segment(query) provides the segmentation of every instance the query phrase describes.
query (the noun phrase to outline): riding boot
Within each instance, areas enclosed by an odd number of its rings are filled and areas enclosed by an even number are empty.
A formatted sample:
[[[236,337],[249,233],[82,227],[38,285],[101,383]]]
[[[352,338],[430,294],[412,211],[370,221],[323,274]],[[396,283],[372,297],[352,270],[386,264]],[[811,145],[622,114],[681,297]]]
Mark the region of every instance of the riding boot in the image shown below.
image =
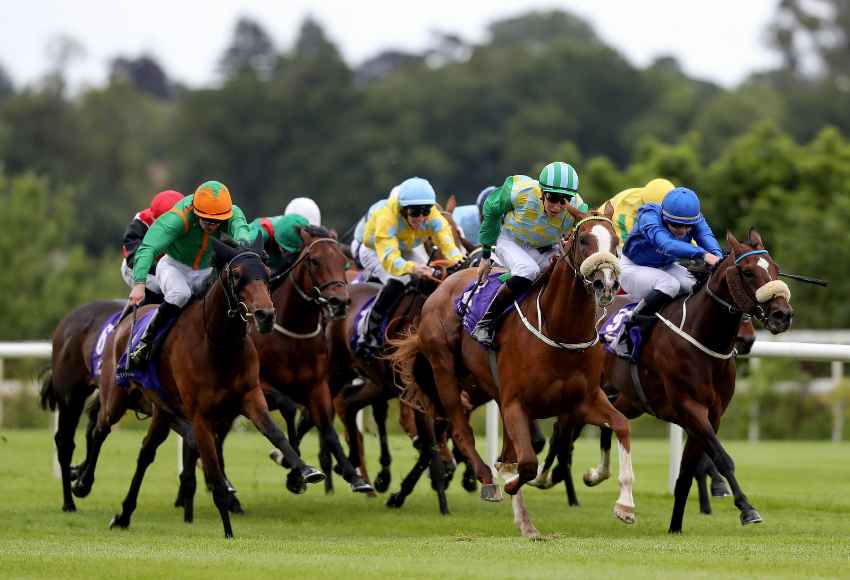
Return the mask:
[[[375,354],[380,350],[384,342],[382,334],[382,324],[388,313],[397,303],[404,291],[406,285],[400,280],[391,278],[386,283],[377,296],[368,318],[366,334],[364,342],[364,348],[369,352]]]
[[[139,370],[150,360],[153,344],[157,336],[181,311],[181,307],[175,305],[164,301],[157,309],[139,342],[137,346],[129,355],[127,364],[128,370]]]
[[[662,291],[653,289],[635,308],[630,319],[627,323],[624,333],[628,339],[633,361],[637,359],[637,355],[642,345],[648,341],[651,332],[657,321],[655,314],[674,299]]]
[[[519,296],[530,288],[533,282],[526,278],[519,276],[512,276],[499,290],[489,305],[487,310],[478,322],[472,332],[474,338],[488,349],[493,348],[496,332],[496,325],[501,315]]]

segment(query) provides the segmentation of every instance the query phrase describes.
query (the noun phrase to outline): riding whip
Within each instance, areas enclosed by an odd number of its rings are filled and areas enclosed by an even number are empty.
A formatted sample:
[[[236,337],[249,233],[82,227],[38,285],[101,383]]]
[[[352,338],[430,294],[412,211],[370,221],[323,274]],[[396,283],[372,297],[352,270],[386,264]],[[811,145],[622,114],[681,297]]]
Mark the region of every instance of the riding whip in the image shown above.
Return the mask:
[[[779,275],[780,276],[811,284],[826,287],[828,286],[828,281],[816,278],[799,275],[780,272]]]

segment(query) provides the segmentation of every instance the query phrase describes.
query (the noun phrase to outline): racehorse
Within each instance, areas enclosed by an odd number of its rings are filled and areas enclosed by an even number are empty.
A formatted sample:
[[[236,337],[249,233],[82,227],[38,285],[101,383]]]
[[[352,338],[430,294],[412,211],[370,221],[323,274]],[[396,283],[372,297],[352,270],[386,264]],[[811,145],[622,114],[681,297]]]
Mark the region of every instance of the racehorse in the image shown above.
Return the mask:
[[[642,348],[639,364],[631,369],[628,361],[610,354],[606,354],[603,386],[613,399],[616,408],[631,419],[648,412],[663,420],[680,425],[688,435],[681,462],[669,532],[681,533],[685,506],[695,472],[705,452],[730,485],[743,525],[762,522],[762,518],[744,494],[734,474],[734,463],[717,437],[721,419],[734,394],[736,373],[734,347],[737,331],[745,314],[759,319],[773,335],[783,332],[790,326],[793,315],[788,286],[778,279],[780,270],[766,249],[758,232],[751,228],[746,242],[740,242],[729,232],[726,237],[730,252],[716,267],[703,287],[694,294],[676,300],[660,311],[658,326]],[[603,464],[585,474],[585,480],[594,483],[606,462],[605,439],[607,430],[602,429]]]
[[[600,387],[603,353],[596,332],[596,307],[608,305],[619,288],[616,252],[618,241],[609,214],[586,214],[568,205],[567,209],[576,222],[557,257],[533,286],[529,295],[508,314],[497,333],[498,352],[490,354],[462,330],[455,308],[456,299],[476,280],[474,272],[461,272],[447,279],[425,303],[418,331],[395,345],[399,347],[391,358],[406,385],[419,384],[441,408],[441,413],[452,421],[452,438],[475,467],[477,479],[482,483],[481,498],[493,502],[501,499],[490,470],[475,449],[473,435],[463,411],[460,392],[480,389],[499,403],[506,435],[505,463],[516,463],[517,476],[505,485],[505,491],[513,496],[517,521],[524,536],[540,537],[527,515],[519,488],[537,475],[537,459],[531,442],[529,419],[569,413],[588,423],[613,427],[621,443],[621,492],[613,510],[618,518],[629,523],[634,521],[629,427],[626,418],[609,403]],[[421,352],[431,369],[433,388],[420,384],[430,374],[423,371]],[[538,320],[536,329],[528,319]]]
[[[105,345],[97,343],[101,329],[110,317],[121,311],[124,302],[103,300],[90,303],[78,307],[62,319],[53,334],[51,368],[44,375],[40,392],[41,406],[46,409],[58,410],[58,423],[54,438],[62,480],[63,498],[63,511],[70,512],[76,511],[72,490],[73,472],[71,462],[75,446],[74,435],[86,401],[96,388],[91,358],[96,345],[101,353]],[[92,434],[87,429],[87,438]]]
[[[136,470],[120,513],[113,517],[109,527],[129,527],[145,471],[154,459],[157,447],[166,439],[171,425],[177,425],[183,436],[194,443],[201,458],[206,480],[212,489],[213,500],[221,518],[226,539],[233,536],[228,510],[229,495],[216,444],[216,436],[229,427],[238,413],[247,416],[264,436],[285,455],[293,468],[298,469],[309,483],[323,480],[321,472],[303,463],[271,418],[260,386],[258,353],[248,333],[252,321],[259,332],[271,332],[274,322],[274,310],[268,287],[269,273],[261,258],[261,237],[252,248],[233,248],[213,238],[213,263],[217,271],[211,277],[212,283],[201,299],[190,303],[175,322],[156,356],[161,390],[141,389],[152,406],[151,422],[139,453]],[[95,434],[94,453],[110,427],[110,412],[123,395],[124,388],[118,385],[115,371],[121,355],[127,348],[132,319],[128,318],[119,325],[104,362],[100,388],[102,405]],[[129,391],[142,387],[133,381]],[[187,514],[192,512],[191,500],[187,502]]]

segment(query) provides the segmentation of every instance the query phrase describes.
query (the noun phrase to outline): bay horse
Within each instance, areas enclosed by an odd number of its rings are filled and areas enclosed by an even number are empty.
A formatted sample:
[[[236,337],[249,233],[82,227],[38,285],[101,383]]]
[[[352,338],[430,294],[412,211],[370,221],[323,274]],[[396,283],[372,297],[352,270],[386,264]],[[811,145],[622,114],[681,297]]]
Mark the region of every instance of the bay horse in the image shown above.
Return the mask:
[[[516,477],[506,484],[505,491],[512,496],[517,520],[523,534],[532,538],[540,536],[528,517],[519,489],[536,476],[537,460],[531,441],[529,419],[569,414],[591,424],[612,426],[621,443],[620,470],[621,491],[613,513],[627,524],[634,521],[629,425],[625,417],[610,404],[600,387],[603,357],[596,330],[596,307],[608,305],[619,288],[616,252],[618,241],[609,214],[586,214],[568,205],[566,209],[576,222],[557,257],[537,281],[526,298],[506,315],[497,333],[498,352],[489,353],[463,330],[454,309],[457,298],[476,280],[474,272],[460,272],[447,279],[425,303],[417,332],[397,343],[398,350],[391,357],[407,386],[426,375],[420,361],[427,361],[434,381],[432,396],[452,425],[452,437],[463,453],[474,465],[484,501],[499,501],[501,497],[490,470],[475,449],[474,438],[461,401],[461,390],[480,389],[499,403],[505,429],[506,451],[503,455],[504,463],[516,463]],[[537,328],[527,321],[537,319]]]
[[[121,311],[125,301],[102,300],[85,304],[73,310],[62,319],[53,333],[51,363],[50,369],[43,375],[40,397],[42,409],[58,410],[58,422],[54,438],[61,475],[63,496],[63,511],[74,512],[76,508],[72,492],[72,484],[75,474],[71,464],[73,452],[75,448],[74,436],[87,399],[97,387],[92,366],[92,354],[96,346],[102,350],[105,345],[97,345],[101,329],[111,317]],[[90,430],[87,430],[87,437],[91,436]]]
[[[156,357],[162,390],[142,389],[143,396],[152,404],[151,422],[139,453],[136,470],[120,513],[111,518],[110,527],[127,528],[136,505],[139,490],[147,467],[153,462],[157,448],[166,439],[171,426],[175,425],[199,452],[206,480],[212,489],[213,500],[221,518],[226,539],[233,536],[228,510],[230,497],[217,449],[216,436],[229,427],[238,413],[247,416],[264,436],[283,453],[293,468],[299,470],[308,482],[319,482],[325,477],[321,472],[303,462],[271,419],[260,384],[258,353],[248,332],[251,321],[260,333],[273,331],[274,309],[268,286],[269,272],[261,257],[262,240],[258,237],[253,246],[233,248],[213,238],[213,263],[217,270],[211,275],[212,282],[202,298],[187,305],[166,337]],[[108,433],[111,410],[126,390],[117,384],[115,372],[119,357],[126,349],[132,322],[128,317],[119,326],[104,363],[100,387],[102,405],[95,434],[95,453],[99,438]],[[142,387],[132,382],[130,392]],[[192,505],[188,502],[187,513],[192,514]]]
[[[676,299],[658,314],[659,322],[641,351],[639,364],[633,370],[627,361],[606,353],[603,386],[612,398],[616,408],[631,419],[648,412],[662,420],[680,425],[688,435],[675,488],[675,497],[669,533],[681,533],[685,506],[692,482],[703,455],[707,454],[730,486],[742,525],[760,523],[762,518],[743,492],[735,476],[733,461],[717,437],[721,419],[735,391],[736,363],[733,349],[743,316],[748,315],[761,321],[772,334],[779,334],[789,328],[793,315],[788,286],[778,279],[779,268],[766,249],[758,232],[750,228],[747,241],[740,242],[728,231],[726,238],[730,251],[716,267],[703,287],[694,294]],[[602,429],[602,464],[585,474],[585,480],[594,485],[607,461],[605,437],[611,433]]]

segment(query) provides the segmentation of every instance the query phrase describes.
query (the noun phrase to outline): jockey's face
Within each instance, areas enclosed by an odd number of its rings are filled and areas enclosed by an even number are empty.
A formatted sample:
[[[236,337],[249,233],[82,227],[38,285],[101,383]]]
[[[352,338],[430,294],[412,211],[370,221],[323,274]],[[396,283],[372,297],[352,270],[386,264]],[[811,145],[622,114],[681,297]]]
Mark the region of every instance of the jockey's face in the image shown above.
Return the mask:
[[[420,206],[409,206],[403,209],[405,218],[412,229],[419,230],[428,219],[432,206]]]
[[[668,221],[669,222],[665,222],[668,229],[677,239],[683,239],[690,231],[692,227],[691,225],[673,223]]]
[[[549,192],[544,192],[544,209],[547,215],[552,216],[556,216],[560,214],[564,211],[564,207],[569,201],[569,197]]]
[[[217,220],[211,220],[203,218],[199,218],[198,220],[201,227],[206,233],[210,234],[216,231],[224,222]]]

